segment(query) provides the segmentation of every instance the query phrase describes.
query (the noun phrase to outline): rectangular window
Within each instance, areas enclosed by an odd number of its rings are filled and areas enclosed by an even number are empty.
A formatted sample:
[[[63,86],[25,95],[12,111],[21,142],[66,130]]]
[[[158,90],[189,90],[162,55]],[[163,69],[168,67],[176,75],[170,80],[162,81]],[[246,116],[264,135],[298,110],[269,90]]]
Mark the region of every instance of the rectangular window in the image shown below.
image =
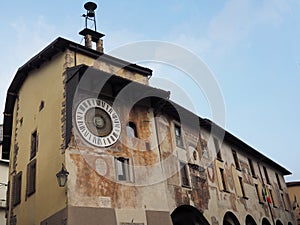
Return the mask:
[[[129,159],[124,158],[120,157],[115,159],[116,172],[117,180],[122,181],[128,181],[130,180],[129,165]]]
[[[34,131],[31,136],[31,149],[30,156],[30,160],[34,158],[36,155],[36,153],[38,149],[38,136],[37,131]]]
[[[279,176],[277,173],[275,173],[278,185],[279,189],[282,190],[282,188]]]
[[[239,177],[239,181],[242,193],[242,197],[246,197],[244,186],[243,180],[242,177]]]
[[[175,125],[175,133],[176,145],[179,147],[183,147],[183,142],[182,138],[181,127],[179,125]]]
[[[241,170],[240,167],[238,156],[236,151],[232,149],[233,158],[234,160],[236,169]]]
[[[21,201],[21,193],[22,177],[22,172],[19,172],[19,173],[13,176],[13,181],[12,196],[13,206],[17,206]]]
[[[217,156],[218,161],[219,160],[222,160],[221,153],[221,149],[220,148],[218,139],[214,137],[213,139],[214,143]]]
[[[226,180],[224,172],[224,169],[220,168],[221,182],[222,180],[223,191],[228,191]]]
[[[277,208],[277,205],[275,201],[274,200],[273,193],[271,189],[267,189],[269,190],[270,198],[271,198],[271,202],[272,202],[274,207]]]
[[[26,195],[29,196],[35,193],[36,189],[36,159],[33,159],[27,166],[27,182],[26,191]]]
[[[248,160],[251,172],[252,176],[252,177],[256,178],[256,174],[254,168],[253,162],[249,157]]]
[[[285,194],[281,193],[282,202],[285,210],[288,210],[287,207],[285,200],[284,195]]]
[[[259,188],[258,184],[255,184],[255,187],[256,191],[259,201],[259,203],[264,203],[264,201],[262,195],[262,189],[259,189]]]
[[[180,170],[181,178],[182,186],[190,187],[190,185],[188,173],[187,164],[182,162],[180,162]]]
[[[263,166],[263,168],[266,180],[267,183],[270,184],[270,182],[267,170],[265,166]]]

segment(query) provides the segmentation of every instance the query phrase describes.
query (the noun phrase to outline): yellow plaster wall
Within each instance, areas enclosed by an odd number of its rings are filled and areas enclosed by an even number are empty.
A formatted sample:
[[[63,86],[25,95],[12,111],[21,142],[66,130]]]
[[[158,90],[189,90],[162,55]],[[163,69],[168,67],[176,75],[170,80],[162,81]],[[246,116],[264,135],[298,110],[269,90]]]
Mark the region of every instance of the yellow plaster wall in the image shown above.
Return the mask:
[[[61,130],[61,107],[63,100],[63,88],[64,54],[60,54],[59,56],[55,57],[50,61],[43,64],[41,68],[31,72],[19,92],[19,99],[16,101],[14,113],[14,121],[19,121],[13,124],[13,131],[11,149],[11,159],[10,172],[12,173],[14,154],[14,146],[17,142],[19,149],[17,159],[16,173],[22,171],[22,184],[21,203],[13,209],[13,214],[17,216],[18,224],[39,224],[44,219],[65,207],[66,205],[66,198],[65,189],[58,187],[55,174],[61,169],[61,164],[63,161],[63,156],[61,152],[62,137]],[[30,161],[30,155],[31,135],[36,129],[39,137],[39,142],[38,151],[36,157],[37,162],[36,177],[36,192],[30,196],[26,198],[26,186],[27,166]],[[44,110],[38,111],[41,101],[45,102]],[[24,123],[19,122],[22,118]]]

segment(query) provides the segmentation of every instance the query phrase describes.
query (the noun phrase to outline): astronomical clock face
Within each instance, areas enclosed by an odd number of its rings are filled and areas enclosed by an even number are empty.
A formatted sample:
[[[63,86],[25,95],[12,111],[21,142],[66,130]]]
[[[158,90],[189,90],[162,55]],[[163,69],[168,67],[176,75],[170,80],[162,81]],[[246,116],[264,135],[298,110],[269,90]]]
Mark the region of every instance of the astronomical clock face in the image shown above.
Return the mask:
[[[97,147],[107,147],[114,144],[118,140],[120,136],[121,130],[121,125],[120,120],[118,115],[112,107],[106,102],[102,100],[94,98],[90,98],[84,100],[77,106],[75,114],[75,119],[77,128],[84,140],[93,145]]]

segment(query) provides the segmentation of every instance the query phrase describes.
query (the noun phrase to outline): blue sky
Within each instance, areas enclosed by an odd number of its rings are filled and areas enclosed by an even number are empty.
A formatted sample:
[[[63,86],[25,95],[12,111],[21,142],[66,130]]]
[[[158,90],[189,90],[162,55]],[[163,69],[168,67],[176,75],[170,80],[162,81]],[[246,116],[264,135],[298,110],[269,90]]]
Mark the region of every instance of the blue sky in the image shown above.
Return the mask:
[[[98,30],[106,34],[104,41],[105,53],[130,42],[149,40],[167,41],[181,46],[191,51],[197,55],[206,63],[213,73],[222,92],[226,109],[226,119],[225,128],[232,133],[267,156],[290,170],[294,175],[286,177],[286,181],[300,180],[299,146],[300,134],[300,106],[299,101],[300,87],[300,0],[228,0],[210,1],[188,0],[142,1],[134,0],[126,1],[104,0],[97,2],[99,7],[96,11]],[[85,1],[73,0],[57,1],[38,1],[28,0],[19,2],[5,1],[0,2],[1,16],[0,24],[1,28],[0,57],[2,64],[0,72],[1,81],[0,86],[0,108],[3,112],[6,91],[18,67],[22,66],[31,57],[52,41],[59,36],[78,42],[83,40],[77,33],[84,27],[84,21],[81,15],[85,12],[83,8]],[[171,79],[175,84],[179,85],[192,101],[195,108],[196,113],[203,117],[211,118],[209,103],[204,94],[187,81],[184,76],[174,69],[152,63],[144,64],[153,69],[153,85],[168,89],[154,79],[159,78]],[[172,99],[181,104],[185,103],[180,94],[172,93]],[[4,117],[0,115],[1,122]]]

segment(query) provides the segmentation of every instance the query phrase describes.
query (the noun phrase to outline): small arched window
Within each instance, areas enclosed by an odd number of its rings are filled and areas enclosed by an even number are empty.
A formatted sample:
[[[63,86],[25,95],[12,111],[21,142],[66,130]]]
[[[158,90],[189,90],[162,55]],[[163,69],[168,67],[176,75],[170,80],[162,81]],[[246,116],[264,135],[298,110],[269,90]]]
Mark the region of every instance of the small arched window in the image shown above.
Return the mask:
[[[126,128],[126,132],[128,137],[138,137],[137,132],[137,131],[135,123],[130,121],[130,122],[127,123]]]

